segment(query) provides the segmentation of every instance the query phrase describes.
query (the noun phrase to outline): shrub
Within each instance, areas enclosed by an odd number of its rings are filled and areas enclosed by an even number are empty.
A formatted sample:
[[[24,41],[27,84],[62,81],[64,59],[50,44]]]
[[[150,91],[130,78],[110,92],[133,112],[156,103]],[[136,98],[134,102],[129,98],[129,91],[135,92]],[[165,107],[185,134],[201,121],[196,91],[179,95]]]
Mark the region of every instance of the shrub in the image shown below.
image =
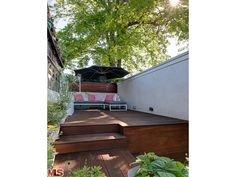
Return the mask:
[[[51,141],[50,137],[48,137],[47,146],[47,165],[48,169],[52,168],[53,166],[53,162],[55,153],[56,153],[54,148],[52,144],[52,139]]]
[[[149,153],[142,155],[138,156],[136,162],[140,163],[140,167],[135,176],[136,177],[188,177],[188,170],[185,165],[184,166],[181,162],[172,160],[172,159],[166,157],[162,157],[158,156],[153,153]]]
[[[72,177],[106,177],[104,173],[100,170],[103,169],[99,166],[89,167],[86,165],[84,165],[82,169],[79,169],[73,172],[72,173]]]
[[[48,110],[47,114],[48,112],[47,118],[48,116],[48,124],[59,124],[61,119],[63,118],[65,111],[64,112],[64,107],[63,103],[59,101],[60,102],[52,102],[48,101],[48,108],[47,112]]]

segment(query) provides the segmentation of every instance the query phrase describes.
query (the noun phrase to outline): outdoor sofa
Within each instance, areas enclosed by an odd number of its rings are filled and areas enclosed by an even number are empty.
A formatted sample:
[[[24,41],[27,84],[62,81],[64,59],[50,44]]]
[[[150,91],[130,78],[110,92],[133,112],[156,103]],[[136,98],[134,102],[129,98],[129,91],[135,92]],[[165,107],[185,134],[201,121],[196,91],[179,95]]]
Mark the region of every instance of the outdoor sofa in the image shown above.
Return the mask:
[[[106,107],[108,107],[110,111],[127,111],[127,103],[123,101],[121,101],[117,93],[103,93],[85,92],[74,92],[74,105],[77,106],[100,106],[104,109],[106,109]]]

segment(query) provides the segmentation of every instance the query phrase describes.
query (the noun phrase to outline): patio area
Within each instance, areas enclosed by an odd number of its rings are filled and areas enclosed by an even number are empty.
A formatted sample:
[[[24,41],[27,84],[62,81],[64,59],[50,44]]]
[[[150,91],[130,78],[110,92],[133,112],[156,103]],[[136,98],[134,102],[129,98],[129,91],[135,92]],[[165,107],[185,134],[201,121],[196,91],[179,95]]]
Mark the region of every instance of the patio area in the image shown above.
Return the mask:
[[[162,116],[130,110],[122,112],[112,112],[108,110],[92,109],[86,110],[76,110],[73,115],[68,117],[60,127],[60,138],[55,143],[56,150],[59,154],[55,157],[54,168],[64,168],[67,175],[76,168],[82,167],[86,160],[88,165],[100,165],[104,173],[109,177],[127,176],[127,172],[129,168],[129,164],[135,161],[135,155],[147,152],[154,152],[161,156],[166,156],[184,162],[185,160],[185,154],[188,153],[188,121]]]
[[[77,89],[73,90],[74,101],[72,98],[71,111],[64,123],[60,124],[60,130],[59,137],[53,144],[57,153],[54,162],[54,168],[60,168],[64,169],[65,177],[71,176],[71,172],[81,168],[85,165],[92,166],[100,166],[102,171],[108,177],[127,177],[127,173],[130,168],[130,163],[134,162],[136,156],[144,153],[153,152],[159,156],[164,156],[185,163],[188,156],[188,98],[186,93],[188,93],[186,71],[182,76],[178,66],[185,66],[188,59],[188,53],[184,53],[178,57],[128,78],[116,84],[105,83],[87,82],[82,82],[76,85]],[[112,103],[116,103],[114,109],[110,107]],[[119,107],[122,101],[123,108]],[[169,83],[169,79],[175,80]]]

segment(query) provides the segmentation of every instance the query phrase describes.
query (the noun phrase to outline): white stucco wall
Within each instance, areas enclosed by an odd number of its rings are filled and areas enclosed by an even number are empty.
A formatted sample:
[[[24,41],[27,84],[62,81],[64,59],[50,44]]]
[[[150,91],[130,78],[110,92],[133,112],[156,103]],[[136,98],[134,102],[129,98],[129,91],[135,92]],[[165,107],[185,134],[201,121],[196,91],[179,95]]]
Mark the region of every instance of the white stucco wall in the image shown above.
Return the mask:
[[[50,89],[48,89],[47,92],[48,101],[54,102],[58,102],[57,101],[59,98],[60,97],[58,92],[54,91]]]
[[[118,84],[118,93],[120,96],[121,100],[126,101],[128,105],[128,109],[160,115],[187,120],[188,120],[188,52],[185,52],[159,65],[153,67],[145,71],[126,79]],[[153,107],[153,111],[149,111],[149,107]]]

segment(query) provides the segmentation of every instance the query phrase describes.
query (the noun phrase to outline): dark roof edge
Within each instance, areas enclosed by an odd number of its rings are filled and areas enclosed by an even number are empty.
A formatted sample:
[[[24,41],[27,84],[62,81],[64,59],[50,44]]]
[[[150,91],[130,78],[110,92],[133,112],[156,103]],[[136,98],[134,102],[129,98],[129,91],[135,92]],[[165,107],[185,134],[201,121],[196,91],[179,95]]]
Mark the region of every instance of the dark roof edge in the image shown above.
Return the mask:
[[[56,53],[58,57],[59,61],[59,65],[63,68],[64,68],[64,65],[61,58],[58,50],[57,45],[56,45],[51,33],[50,29],[47,28],[50,38],[52,42],[53,46],[56,51]]]

